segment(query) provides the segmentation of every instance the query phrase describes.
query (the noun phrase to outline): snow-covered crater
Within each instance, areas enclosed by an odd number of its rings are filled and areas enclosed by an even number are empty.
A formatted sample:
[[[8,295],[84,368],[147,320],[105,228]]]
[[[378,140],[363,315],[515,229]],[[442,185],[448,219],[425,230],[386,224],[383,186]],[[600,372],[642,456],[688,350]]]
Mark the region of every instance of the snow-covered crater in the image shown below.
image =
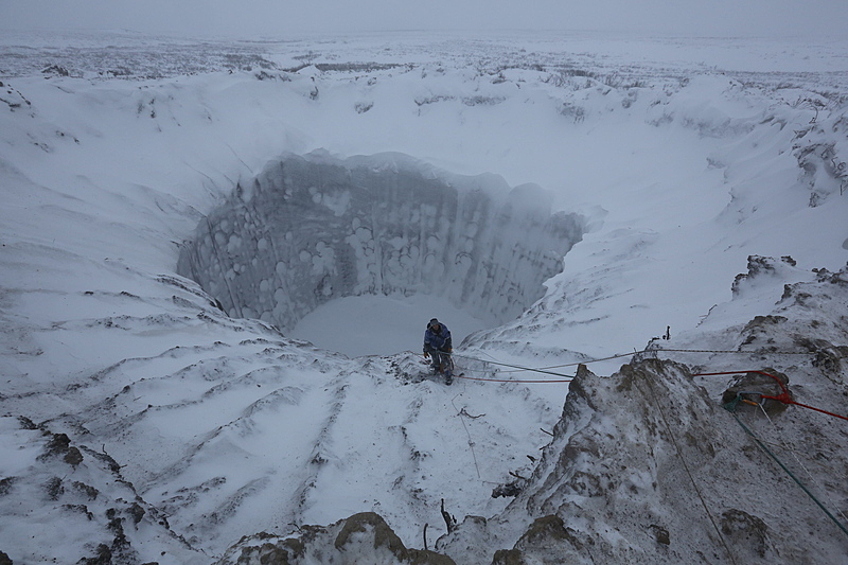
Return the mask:
[[[446,299],[456,307],[491,325],[501,324],[520,314],[544,294],[544,282],[562,270],[562,258],[584,234],[584,219],[577,214],[551,213],[550,198],[538,185],[523,185],[511,189],[502,178],[494,175],[464,176],[449,174],[397,153],[340,160],[319,151],[305,156],[288,155],[270,164],[247,185],[239,184],[227,200],[199,223],[193,240],[181,250],[178,272],[195,280],[233,316],[262,319],[286,331],[319,306],[337,298],[366,295],[407,297],[421,293]]]

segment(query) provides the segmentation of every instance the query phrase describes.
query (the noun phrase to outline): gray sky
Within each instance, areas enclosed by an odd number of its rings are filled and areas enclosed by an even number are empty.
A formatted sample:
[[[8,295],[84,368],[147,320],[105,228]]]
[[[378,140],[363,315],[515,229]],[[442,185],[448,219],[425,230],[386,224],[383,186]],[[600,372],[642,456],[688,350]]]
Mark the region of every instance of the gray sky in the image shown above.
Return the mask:
[[[353,32],[378,30],[537,29],[623,31],[693,35],[835,36],[848,38],[848,0],[462,0],[56,0],[0,0],[0,29],[30,30],[37,29],[71,30],[124,29],[149,32],[185,33],[195,35],[282,35],[300,32]]]

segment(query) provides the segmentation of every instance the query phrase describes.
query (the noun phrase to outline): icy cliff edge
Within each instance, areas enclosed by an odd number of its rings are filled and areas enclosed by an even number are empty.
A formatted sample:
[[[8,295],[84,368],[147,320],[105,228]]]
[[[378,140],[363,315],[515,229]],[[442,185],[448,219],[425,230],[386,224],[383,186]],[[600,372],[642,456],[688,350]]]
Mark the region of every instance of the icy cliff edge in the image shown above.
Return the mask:
[[[198,281],[233,316],[259,318],[286,330],[319,305],[335,298],[367,294],[407,296],[418,293],[443,296],[480,319],[495,324],[514,318],[544,294],[543,282],[562,270],[562,257],[583,236],[583,219],[575,214],[551,213],[549,196],[538,186],[526,185],[510,189],[500,176],[490,175],[467,177],[442,172],[402,155],[392,154],[337,160],[321,152],[303,156],[288,155],[271,164],[249,184],[237,187],[228,200],[200,223],[194,240],[182,250],[178,271]]]

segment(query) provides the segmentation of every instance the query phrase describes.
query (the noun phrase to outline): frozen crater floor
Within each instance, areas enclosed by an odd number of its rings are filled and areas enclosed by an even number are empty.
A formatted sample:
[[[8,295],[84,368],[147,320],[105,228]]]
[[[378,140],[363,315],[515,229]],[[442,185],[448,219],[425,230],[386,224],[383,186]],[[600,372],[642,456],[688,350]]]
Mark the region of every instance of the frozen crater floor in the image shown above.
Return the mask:
[[[422,349],[424,326],[433,317],[450,322],[449,326],[454,342],[459,346],[467,336],[488,327],[484,322],[470,315],[443,298],[431,295],[420,294],[407,297],[368,295],[335,299],[322,305],[302,319],[289,333],[293,338],[306,340],[325,350],[337,352],[353,357],[364,355],[390,355],[411,350],[419,353]]]

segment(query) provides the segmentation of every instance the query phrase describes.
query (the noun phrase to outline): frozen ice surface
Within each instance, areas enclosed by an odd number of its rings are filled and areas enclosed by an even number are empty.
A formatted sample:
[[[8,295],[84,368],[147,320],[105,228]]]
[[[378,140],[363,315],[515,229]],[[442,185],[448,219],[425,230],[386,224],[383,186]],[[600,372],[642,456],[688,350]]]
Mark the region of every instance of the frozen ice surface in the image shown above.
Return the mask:
[[[424,329],[428,321],[434,317],[444,321],[451,331],[454,344],[460,345],[465,337],[486,327],[483,322],[472,317],[444,299],[428,295],[398,296],[393,297],[369,295],[334,299],[322,305],[302,319],[289,333],[294,338],[307,340],[323,349],[343,353],[349,356],[374,355],[387,355],[409,350],[419,353],[422,351]]]

